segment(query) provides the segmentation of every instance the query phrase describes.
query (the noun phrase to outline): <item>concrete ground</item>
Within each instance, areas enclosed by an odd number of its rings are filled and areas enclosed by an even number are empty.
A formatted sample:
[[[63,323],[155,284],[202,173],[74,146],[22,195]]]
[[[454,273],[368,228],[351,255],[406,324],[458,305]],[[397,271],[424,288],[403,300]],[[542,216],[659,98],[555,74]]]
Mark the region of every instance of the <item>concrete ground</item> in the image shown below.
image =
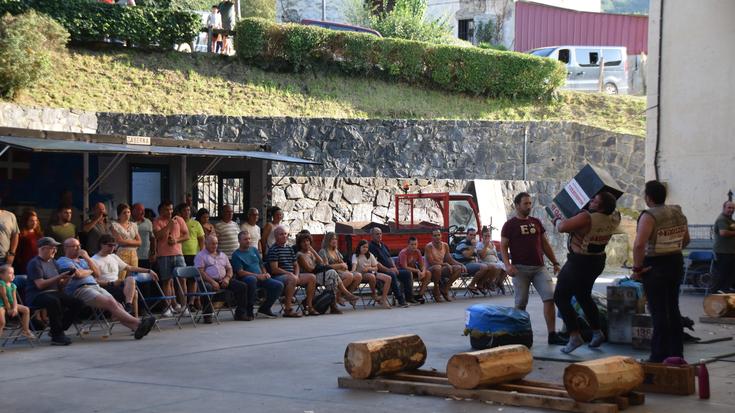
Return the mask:
[[[375,308],[348,310],[342,316],[328,315],[298,319],[256,320],[252,322],[226,321],[220,325],[185,326],[182,330],[165,323],[162,332],[154,332],[137,342],[119,325],[107,341],[93,335],[82,340],[76,338],[70,347],[50,347],[46,341],[34,349],[16,343],[0,354],[0,411],[4,413],[27,411],[34,412],[208,412],[394,412],[406,411],[435,412],[542,411],[538,409],[518,408],[481,402],[343,389],[337,388],[337,377],[345,374],[342,358],[346,344],[354,340],[408,333],[420,334],[428,347],[428,360],[424,367],[443,371],[452,354],[470,349],[469,338],[462,336],[465,307],[477,303],[512,305],[511,296],[495,296],[491,298],[460,298],[453,303],[429,304],[403,309],[384,310]],[[648,394],[645,405],[629,408],[629,412],[731,412],[735,399],[735,357],[709,365],[712,399],[700,400],[695,396],[667,396]],[[530,379],[560,383],[566,362],[536,361]],[[545,331],[538,296],[533,295],[529,308],[539,349],[544,347]],[[697,324],[695,335],[706,338],[734,335],[731,327]],[[701,296],[687,295],[682,298],[683,312],[696,320],[701,314]],[[735,351],[735,341],[717,349]],[[600,356],[615,354],[604,346]],[[609,280],[601,279],[597,288],[602,289]]]

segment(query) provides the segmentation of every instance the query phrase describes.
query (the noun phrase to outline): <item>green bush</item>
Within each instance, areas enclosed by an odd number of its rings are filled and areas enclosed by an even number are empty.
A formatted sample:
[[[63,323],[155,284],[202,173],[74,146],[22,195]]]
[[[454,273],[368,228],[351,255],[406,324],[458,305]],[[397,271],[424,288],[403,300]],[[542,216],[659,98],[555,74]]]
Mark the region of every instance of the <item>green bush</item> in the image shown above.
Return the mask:
[[[34,10],[46,14],[57,21],[68,30],[72,40],[76,42],[94,42],[109,38],[121,39],[142,48],[152,48],[169,49],[178,44],[191,41],[198,33],[201,27],[200,17],[194,13],[149,7],[124,7],[85,0],[0,0],[0,14],[8,13],[17,14],[27,10]]]
[[[30,87],[39,79],[49,74],[52,68],[52,53],[63,52],[70,35],[62,26],[49,17],[31,11],[15,16],[6,13],[0,20],[0,95],[7,98],[13,98],[20,89]]]
[[[362,33],[337,31],[295,24],[277,24],[261,19],[243,19],[236,28],[235,46],[238,57],[247,63],[269,70],[283,70],[302,71],[306,69],[320,67],[337,70],[349,75],[380,77],[387,80],[402,81],[455,92],[462,92],[493,97],[546,97],[565,82],[565,68],[554,60],[513,52],[506,52],[469,47],[442,45],[392,38],[384,38]]]
[[[370,27],[379,32],[385,37],[389,37],[434,43],[445,44],[451,34],[451,28],[444,19],[431,19],[426,14],[428,6],[426,0],[395,0],[394,6],[390,11],[374,14],[370,17]]]

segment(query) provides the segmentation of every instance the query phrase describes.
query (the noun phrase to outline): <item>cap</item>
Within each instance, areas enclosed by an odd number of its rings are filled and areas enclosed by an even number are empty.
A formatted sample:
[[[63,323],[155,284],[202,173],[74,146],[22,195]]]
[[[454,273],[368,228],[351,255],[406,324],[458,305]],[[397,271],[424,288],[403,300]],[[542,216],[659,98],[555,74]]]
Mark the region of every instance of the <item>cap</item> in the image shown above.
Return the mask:
[[[57,246],[61,245],[61,244],[51,237],[41,237],[37,242],[37,247],[39,248],[47,246]]]

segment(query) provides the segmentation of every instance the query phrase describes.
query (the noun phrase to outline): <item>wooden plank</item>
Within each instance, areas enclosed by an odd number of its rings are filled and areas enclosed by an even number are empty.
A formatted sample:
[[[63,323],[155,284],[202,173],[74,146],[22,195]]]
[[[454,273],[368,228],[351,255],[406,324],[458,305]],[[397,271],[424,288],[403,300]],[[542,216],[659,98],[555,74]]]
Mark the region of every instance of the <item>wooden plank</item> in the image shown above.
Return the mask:
[[[509,383],[492,386],[493,389],[508,391],[514,391],[525,394],[531,394],[544,395],[558,397],[563,397],[570,398],[566,390],[557,389],[540,387],[525,386],[525,385],[510,383]]]
[[[680,395],[690,395],[695,393],[695,384],[696,368],[692,365],[678,366],[666,365],[658,363],[641,363],[644,371],[644,383],[635,390],[647,393],[658,393]]]
[[[420,383],[397,380],[381,379],[356,380],[349,377],[338,377],[338,384],[340,388],[345,388],[380,391],[387,391],[399,394],[429,395],[434,396],[490,401],[507,405],[521,407],[531,407],[581,413],[618,413],[618,405],[609,403],[589,403],[577,402],[568,398],[531,394],[525,394],[488,389],[477,389],[467,390],[454,388],[448,385],[429,383]]]
[[[711,317],[704,316],[700,317],[699,321],[703,323],[716,324],[735,324],[735,317]]]
[[[447,377],[431,375],[415,374],[411,372],[401,372],[390,375],[384,377],[387,379],[402,380],[406,381],[439,384],[450,385]]]

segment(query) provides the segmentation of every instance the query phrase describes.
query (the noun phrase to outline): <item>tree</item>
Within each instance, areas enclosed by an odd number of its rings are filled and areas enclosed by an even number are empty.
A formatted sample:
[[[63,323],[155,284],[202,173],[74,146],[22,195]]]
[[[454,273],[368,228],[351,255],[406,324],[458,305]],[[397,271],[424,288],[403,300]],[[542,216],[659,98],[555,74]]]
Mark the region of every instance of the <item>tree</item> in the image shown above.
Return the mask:
[[[275,20],[276,12],[276,0],[241,0],[241,8],[242,18],[258,17],[270,20]]]
[[[395,0],[394,6],[391,10],[371,15],[370,20],[370,27],[380,32],[383,36],[436,43],[448,43],[451,38],[451,29],[445,18],[433,19],[427,16],[427,0]]]

